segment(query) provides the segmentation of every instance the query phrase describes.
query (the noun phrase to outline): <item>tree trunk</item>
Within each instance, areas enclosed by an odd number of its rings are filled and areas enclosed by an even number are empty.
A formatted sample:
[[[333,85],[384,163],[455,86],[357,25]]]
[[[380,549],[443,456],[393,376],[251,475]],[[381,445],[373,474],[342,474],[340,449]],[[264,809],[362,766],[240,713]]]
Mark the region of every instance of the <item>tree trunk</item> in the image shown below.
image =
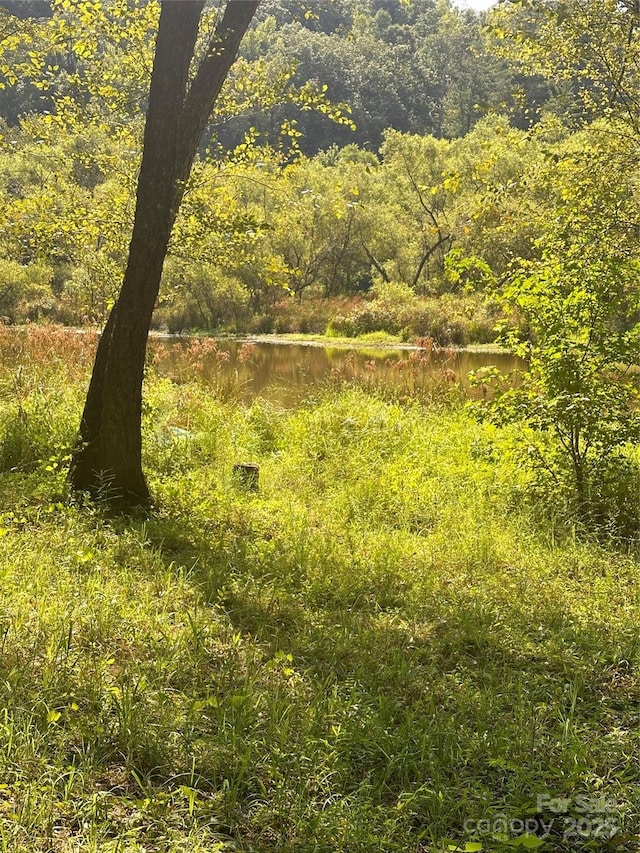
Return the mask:
[[[231,0],[190,87],[188,81],[204,0],[164,0],[161,11],[148,107],[133,233],[121,292],[107,322],[99,344],[80,429],[81,442],[72,459],[70,481],[73,488],[88,491],[113,503],[142,504],[149,502],[149,492],[142,468],[141,414],[142,390],[147,339],[171,233],[200,138],[243,36],[259,3],[247,0]]]

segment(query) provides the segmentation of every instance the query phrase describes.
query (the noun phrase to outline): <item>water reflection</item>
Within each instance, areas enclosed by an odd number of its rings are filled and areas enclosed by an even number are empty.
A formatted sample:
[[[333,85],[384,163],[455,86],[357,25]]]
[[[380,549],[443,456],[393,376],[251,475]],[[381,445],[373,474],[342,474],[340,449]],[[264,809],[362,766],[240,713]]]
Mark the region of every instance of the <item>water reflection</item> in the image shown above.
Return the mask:
[[[502,372],[507,372],[521,365],[520,360],[506,353],[443,350],[351,349],[277,342],[168,338],[154,338],[150,343],[150,355],[158,371],[177,381],[186,381],[197,376],[209,383],[219,396],[248,400],[260,396],[280,405],[293,405],[327,382],[353,381],[373,387],[389,386],[410,392],[426,391],[438,384],[460,385],[469,389],[468,373],[493,364]]]

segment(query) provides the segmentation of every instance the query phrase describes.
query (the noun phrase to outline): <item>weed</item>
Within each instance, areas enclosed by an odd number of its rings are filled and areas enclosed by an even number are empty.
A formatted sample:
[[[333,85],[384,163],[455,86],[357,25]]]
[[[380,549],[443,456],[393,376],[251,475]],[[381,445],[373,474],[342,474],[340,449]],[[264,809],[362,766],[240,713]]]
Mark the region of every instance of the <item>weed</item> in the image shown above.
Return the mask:
[[[30,444],[0,476],[0,849],[116,851],[372,851],[507,850],[506,841],[569,853],[582,841],[566,832],[578,819],[591,849],[638,849],[638,594],[637,557],[543,526],[522,498],[531,476],[518,465],[512,428],[476,423],[456,402],[402,401],[355,387],[335,387],[291,411],[219,401],[196,376],[177,384],[148,370],[144,454],[157,508],[146,518],[109,517],[97,506],[67,504],[59,498],[62,474],[50,459],[81,407],[80,377],[71,382],[67,362],[44,365],[18,358],[0,369],[0,424],[19,417],[11,378],[22,363],[20,404],[29,416]],[[243,458],[260,464],[260,490],[254,493],[234,486],[233,465]],[[565,802],[547,839],[520,828],[549,818],[543,803]],[[593,834],[603,814],[614,837],[609,841]],[[609,812],[593,812],[603,797]]]

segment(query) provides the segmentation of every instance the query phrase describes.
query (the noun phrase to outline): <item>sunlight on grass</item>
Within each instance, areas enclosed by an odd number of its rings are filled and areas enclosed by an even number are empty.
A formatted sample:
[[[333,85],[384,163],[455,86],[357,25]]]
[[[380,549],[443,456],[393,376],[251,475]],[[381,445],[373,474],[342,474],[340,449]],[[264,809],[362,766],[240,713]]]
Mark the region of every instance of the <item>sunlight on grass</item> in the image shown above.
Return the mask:
[[[0,458],[7,461],[1,476],[0,589],[0,839],[4,850],[186,851],[239,850],[342,851],[435,851],[482,842],[484,851],[513,849],[496,830],[501,815],[518,827],[527,819],[553,819],[541,850],[577,850],[565,828],[582,817],[578,797],[611,801],[616,837],[590,849],[633,850],[638,817],[638,565],[636,553],[610,550],[539,522],[528,497],[526,475],[516,467],[508,431],[475,423],[457,403],[399,403],[345,388],[287,412],[260,401],[244,407],[217,402],[202,386],[149,377],[145,408],[145,456],[157,507],[148,518],[115,517],[65,498],[64,457],[79,416],[82,394],[78,367],[33,359],[22,370],[21,415],[16,415],[13,363],[2,374]],[[260,491],[245,492],[231,473],[239,459],[260,463]],[[539,812],[539,797],[567,799],[565,813]],[[541,840],[520,832],[523,849]]]

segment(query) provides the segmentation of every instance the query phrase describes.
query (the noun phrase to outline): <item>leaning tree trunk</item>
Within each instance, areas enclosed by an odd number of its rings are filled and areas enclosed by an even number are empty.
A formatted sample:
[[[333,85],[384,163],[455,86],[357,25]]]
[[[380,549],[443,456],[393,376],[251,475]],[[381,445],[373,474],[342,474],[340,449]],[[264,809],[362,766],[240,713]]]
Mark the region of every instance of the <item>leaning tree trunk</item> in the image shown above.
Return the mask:
[[[103,495],[110,502],[147,503],[150,496],[142,468],[141,418],[144,367],[147,339],[170,237],[201,135],[259,0],[230,0],[190,87],[188,81],[204,0],[163,0],[151,84],[133,232],[122,289],[101,336],[80,428],[81,443],[73,456],[69,479],[73,488]]]

